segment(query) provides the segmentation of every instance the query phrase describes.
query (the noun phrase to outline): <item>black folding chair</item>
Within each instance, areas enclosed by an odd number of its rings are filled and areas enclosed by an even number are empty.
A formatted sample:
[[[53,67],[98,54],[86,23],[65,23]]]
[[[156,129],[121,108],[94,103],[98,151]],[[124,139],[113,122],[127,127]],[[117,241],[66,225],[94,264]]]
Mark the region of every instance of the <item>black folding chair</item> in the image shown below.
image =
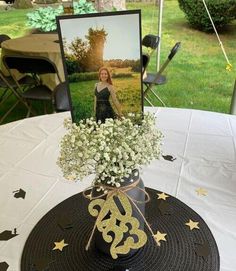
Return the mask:
[[[147,34],[142,40],[142,46],[145,47],[146,51],[146,54],[145,51],[142,55],[142,63],[143,67],[142,71],[144,75],[144,71],[145,72],[150,60],[151,55],[153,54],[158,47],[160,39],[159,36],[154,35],[150,34]]]
[[[166,106],[164,102],[159,96],[153,89],[153,86],[157,85],[161,85],[166,83],[166,77],[162,74],[163,72],[166,68],[169,63],[175,55],[179,49],[181,44],[180,42],[177,42],[171,50],[170,54],[169,54],[167,59],[161,67],[159,71],[156,73],[149,73],[148,74],[147,69],[151,55],[143,54],[143,82],[146,88],[145,87],[144,94],[144,99],[152,106],[154,106],[152,102],[150,100],[150,93],[152,93],[157,100],[160,101],[163,106]],[[158,46],[158,45],[154,48],[155,50]]]
[[[149,55],[150,55],[154,52],[155,48],[156,50],[159,44],[160,40],[159,36],[150,34],[146,35],[142,40],[142,46],[146,47],[149,52],[150,50]]]
[[[5,76],[4,75],[0,69],[0,89],[1,87],[0,91],[1,95],[0,93],[0,103],[2,103],[2,100],[7,96],[7,92],[9,88],[8,84],[10,83],[10,84],[14,82],[14,80],[10,80],[10,78]],[[4,34],[0,34],[0,47],[1,49],[2,42],[9,39],[11,38],[9,36]]]
[[[67,86],[65,82],[64,82],[57,85],[54,90],[55,104],[55,108],[56,112],[70,111],[70,105],[68,93]]]
[[[13,79],[9,76],[8,77],[4,75],[2,71],[0,69],[0,105],[1,105],[12,95],[11,88],[10,86],[14,84],[15,86],[15,83]],[[0,34],[0,49],[3,41],[8,40],[11,38],[8,35],[4,34]],[[4,118],[6,117],[4,113]],[[1,120],[0,122],[1,124]],[[11,110],[10,111],[11,113]]]
[[[46,114],[46,102],[51,101],[54,109],[54,95],[53,91],[43,84],[40,78],[40,75],[47,74],[55,74],[57,77],[60,83],[62,83],[61,79],[59,75],[58,70],[55,64],[47,58],[43,57],[35,56],[10,55],[8,56],[4,56],[3,59],[4,64],[7,68],[11,74],[14,79],[12,71],[14,69],[21,73],[26,74],[31,74],[33,78],[37,81],[37,85],[34,86],[23,91],[21,87],[15,79],[15,81],[18,86],[19,92],[24,101],[26,101],[29,106],[28,107],[27,117],[34,113],[31,101],[44,101],[44,111]]]
[[[8,35],[4,34],[0,34],[0,49],[1,47],[1,43],[6,40],[11,39]]]
[[[11,107],[1,116],[0,121],[0,125],[4,120],[17,105],[20,101],[21,102],[28,108],[27,106],[20,97],[20,95],[17,90],[18,86],[18,84],[21,85],[21,86],[23,90],[35,84],[35,80],[30,76],[26,75],[24,76],[19,80],[17,85],[14,79],[11,75],[9,76],[4,75],[4,74],[0,69],[0,106],[4,107],[3,106],[4,104],[12,95],[16,96],[17,99]],[[3,42],[10,39],[10,37],[9,36],[4,34],[0,34],[0,49],[1,47]]]
[[[23,90],[34,85],[35,83],[34,79],[30,76],[27,75],[22,78],[21,78],[16,85],[16,81],[11,77],[13,76],[5,76],[0,70],[0,94],[1,92],[0,99],[0,106],[4,107],[4,104],[8,99],[9,98],[14,95],[16,97],[16,101],[11,106],[1,117],[0,120],[0,125],[4,120],[13,110],[19,103],[22,103],[28,109],[30,108],[29,107],[26,102],[22,99],[21,95],[18,90],[18,86],[20,85],[22,89]]]
[[[11,89],[10,85],[11,86],[15,85],[15,81],[10,77],[6,77],[0,69],[0,104],[1,104],[12,95]]]

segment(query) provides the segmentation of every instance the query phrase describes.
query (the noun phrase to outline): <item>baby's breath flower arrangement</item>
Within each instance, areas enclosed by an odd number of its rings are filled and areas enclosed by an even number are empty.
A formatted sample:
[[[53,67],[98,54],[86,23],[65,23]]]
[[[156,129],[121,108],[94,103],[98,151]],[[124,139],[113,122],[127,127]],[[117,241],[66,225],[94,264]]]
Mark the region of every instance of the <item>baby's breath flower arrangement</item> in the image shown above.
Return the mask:
[[[100,183],[117,187],[121,186],[124,177],[128,177],[134,169],[138,169],[143,165],[147,165],[154,159],[158,159],[161,153],[161,143],[162,135],[160,131],[155,128],[155,117],[150,113],[142,115],[131,115],[127,118],[119,119],[106,119],[105,123],[96,122],[93,118],[80,121],[78,124],[72,123],[70,119],[65,120],[65,126],[68,131],[61,140],[61,146],[60,155],[57,162],[61,169],[65,178],[72,180],[83,179],[86,175],[95,174],[95,185]]]

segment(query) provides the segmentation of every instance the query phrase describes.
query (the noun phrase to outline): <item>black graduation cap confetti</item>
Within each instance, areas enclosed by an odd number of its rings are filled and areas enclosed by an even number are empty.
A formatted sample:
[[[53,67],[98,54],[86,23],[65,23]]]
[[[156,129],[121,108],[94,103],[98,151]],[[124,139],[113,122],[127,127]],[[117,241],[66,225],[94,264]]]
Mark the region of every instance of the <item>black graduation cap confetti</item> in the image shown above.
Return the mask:
[[[16,198],[20,198],[25,199],[26,193],[23,189],[20,188],[20,189],[12,192],[15,193],[14,196]]]
[[[159,201],[158,206],[159,211],[160,209],[161,215],[170,215],[171,213],[171,205],[165,201]]]
[[[6,230],[0,233],[0,241],[7,241],[13,238],[18,235],[16,232],[16,227],[13,232],[10,230]]]
[[[201,244],[197,243],[195,243],[195,253],[199,256],[204,258],[205,261],[206,259],[210,253],[210,251],[211,251],[208,243],[206,242],[205,242]]]
[[[52,260],[48,257],[44,257],[36,259],[35,259],[32,265],[33,266],[35,271],[45,271],[49,269],[49,264],[54,262],[54,260]]]
[[[7,270],[9,266],[6,262],[0,262],[0,271],[7,271]]]
[[[58,226],[63,230],[67,230],[73,228],[73,220],[71,216],[65,213],[61,214],[60,214],[57,221]]]
[[[162,156],[165,160],[173,162],[173,161],[177,159],[175,158],[171,155],[162,155]]]
[[[108,271],[130,271],[133,269],[120,265],[116,265],[111,269]]]

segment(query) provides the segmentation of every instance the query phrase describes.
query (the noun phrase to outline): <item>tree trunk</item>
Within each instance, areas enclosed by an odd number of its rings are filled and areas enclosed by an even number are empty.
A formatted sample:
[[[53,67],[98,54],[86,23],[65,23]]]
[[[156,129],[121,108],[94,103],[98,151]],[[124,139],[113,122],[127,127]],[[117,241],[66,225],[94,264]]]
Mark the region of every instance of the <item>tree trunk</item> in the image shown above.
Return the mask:
[[[104,11],[121,10],[126,10],[126,0],[95,0],[95,6],[98,11]]]
[[[19,9],[25,9],[32,8],[33,6],[31,2],[31,0],[15,0],[14,4],[13,5],[14,8]]]

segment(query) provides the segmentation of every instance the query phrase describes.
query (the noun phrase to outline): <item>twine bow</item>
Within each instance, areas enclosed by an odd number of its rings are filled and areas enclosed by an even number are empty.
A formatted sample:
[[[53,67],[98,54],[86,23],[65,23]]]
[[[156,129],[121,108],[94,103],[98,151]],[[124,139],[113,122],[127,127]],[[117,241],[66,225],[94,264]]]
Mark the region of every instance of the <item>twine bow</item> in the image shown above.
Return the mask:
[[[144,204],[150,201],[150,197],[148,193],[143,189],[137,186],[139,184],[140,180],[139,178],[138,180],[128,185],[120,187],[113,187],[105,185],[96,185],[86,188],[83,192],[84,197],[90,200],[94,200],[99,199],[105,196],[106,196],[106,200],[112,197],[120,195],[125,195],[138,212],[139,213],[154,239],[155,241],[154,234],[145,217],[137,205],[138,204]],[[133,198],[127,194],[127,192],[135,188],[139,190],[145,194],[145,199],[144,201],[140,201]],[[100,219],[100,217],[104,205],[103,205],[97,217],[91,233],[88,242],[86,246],[86,250],[88,250],[90,246],[94,233]],[[102,191],[103,190],[101,194],[97,196],[92,196],[91,194],[91,190],[95,188],[102,188]]]

